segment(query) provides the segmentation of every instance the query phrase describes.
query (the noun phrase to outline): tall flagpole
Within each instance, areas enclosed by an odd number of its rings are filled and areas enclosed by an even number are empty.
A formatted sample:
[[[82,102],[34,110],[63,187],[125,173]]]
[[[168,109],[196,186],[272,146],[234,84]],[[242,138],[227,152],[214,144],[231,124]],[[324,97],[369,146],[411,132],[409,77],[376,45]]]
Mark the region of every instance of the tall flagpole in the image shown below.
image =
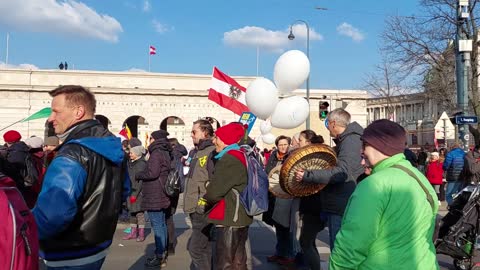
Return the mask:
[[[9,33],[7,33],[6,40],[6,53],[5,60],[5,64],[8,65],[9,49]]]
[[[257,64],[256,67],[257,71],[256,74],[257,78],[259,74],[259,47],[257,44],[257,53],[256,57],[257,55],[256,59],[257,57],[256,61],[257,59],[256,64]]]
[[[151,57],[150,48],[149,46],[149,50],[148,65],[148,70],[150,73],[151,63]]]

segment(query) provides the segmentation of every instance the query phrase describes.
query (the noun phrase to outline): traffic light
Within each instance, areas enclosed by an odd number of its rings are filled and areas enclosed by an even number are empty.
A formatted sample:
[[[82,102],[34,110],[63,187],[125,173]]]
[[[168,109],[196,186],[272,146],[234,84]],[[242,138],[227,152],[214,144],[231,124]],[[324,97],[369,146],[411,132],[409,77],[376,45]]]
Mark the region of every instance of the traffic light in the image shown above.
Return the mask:
[[[320,102],[319,105],[319,118],[322,120],[326,119],[329,111],[329,103],[327,102]]]

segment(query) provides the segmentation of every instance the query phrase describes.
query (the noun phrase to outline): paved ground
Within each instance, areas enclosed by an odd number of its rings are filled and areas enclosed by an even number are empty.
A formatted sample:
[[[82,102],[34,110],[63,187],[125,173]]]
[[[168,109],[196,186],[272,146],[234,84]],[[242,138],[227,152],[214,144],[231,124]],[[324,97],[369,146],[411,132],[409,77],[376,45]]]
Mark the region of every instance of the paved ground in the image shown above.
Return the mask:
[[[139,243],[132,241],[125,241],[120,238],[123,236],[123,230],[127,226],[124,224],[119,224],[111,249],[103,268],[105,270],[121,270],[119,269],[137,270],[144,269],[144,263],[146,256],[153,254],[154,248],[154,243],[153,236],[150,232],[145,242]],[[270,226],[266,226],[263,222],[256,220],[250,229],[250,237],[252,249],[253,261],[253,269],[257,270],[278,269],[283,269],[276,265],[266,262],[266,257],[273,254],[275,242],[275,235]],[[178,242],[175,255],[169,257],[168,264],[166,269],[189,269],[190,262],[190,258],[186,249],[186,244],[190,234],[189,225],[189,221],[185,214],[181,213],[177,213],[174,218],[175,223]],[[324,231],[318,235],[317,244],[323,262],[322,269],[327,269],[327,262],[330,252],[328,246],[328,232]],[[451,258],[439,254],[438,258],[441,269],[453,269]],[[445,207],[442,207],[441,215],[446,214]]]

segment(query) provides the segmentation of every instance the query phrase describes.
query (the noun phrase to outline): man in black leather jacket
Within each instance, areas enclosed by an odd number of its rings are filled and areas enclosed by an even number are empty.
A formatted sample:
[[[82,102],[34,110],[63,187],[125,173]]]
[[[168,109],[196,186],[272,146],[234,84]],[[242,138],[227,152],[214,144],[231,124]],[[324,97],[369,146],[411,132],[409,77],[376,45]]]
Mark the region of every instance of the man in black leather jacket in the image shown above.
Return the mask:
[[[33,212],[38,226],[41,251],[40,255],[45,261],[48,269],[69,269],[73,267],[77,269],[100,269],[105,259],[115,231],[122,200],[122,190],[128,178],[122,162],[124,156],[120,140],[103,127],[94,117],[96,103],[94,95],[83,87],[67,85],[60,87],[48,93],[53,97],[52,104],[52,112],[48,120],[52,123],[56,133],[63,142],[57,149],[57,154],[50,164],[44,178],[43,187]]]

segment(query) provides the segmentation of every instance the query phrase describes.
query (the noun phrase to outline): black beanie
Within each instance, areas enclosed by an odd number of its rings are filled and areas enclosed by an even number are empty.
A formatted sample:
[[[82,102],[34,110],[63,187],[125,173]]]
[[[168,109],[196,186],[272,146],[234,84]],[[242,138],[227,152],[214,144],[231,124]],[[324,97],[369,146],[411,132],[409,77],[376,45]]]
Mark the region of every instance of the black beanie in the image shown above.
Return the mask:
[[[385,119],[381,119],[373,122],[365,129],[362,136],[362,140],[364,143],[369,145],[387,156],[392,156],[399,153],[403,153],[405,148],[406,140],[406,133],[403,127],[396,123],[392,121]]]
[[[151,133],[151,137],[152,137],[156,140],[164,138],[168,138],[166,137],[170,134],[166,131],[162,130],[159,130],[155,131]]]

